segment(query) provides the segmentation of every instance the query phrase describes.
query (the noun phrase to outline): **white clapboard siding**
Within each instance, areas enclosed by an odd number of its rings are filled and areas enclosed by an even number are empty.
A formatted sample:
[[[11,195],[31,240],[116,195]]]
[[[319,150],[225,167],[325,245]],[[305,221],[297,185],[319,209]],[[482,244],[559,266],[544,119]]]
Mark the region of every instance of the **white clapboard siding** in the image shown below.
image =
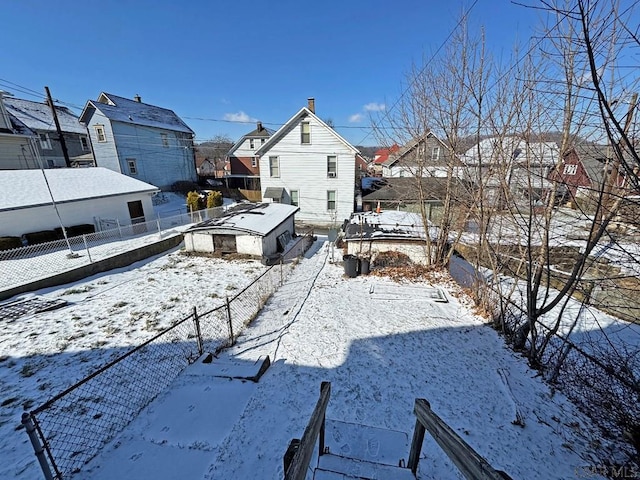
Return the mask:
[[[261,156],[260,163],[261,186],[263,194],[268,187],[284,188],[288,196],[292,190],[298,190],[300,211],[296,215],[296,219],[313,223],[326,224],[335,223],[340,224],[353,213],[355,190],[355,149],[336,137],[328,127],[311,115],[292,124],[272,147]],[[309,121],[311,130],[311,144],[301,144],[301,129],[300,125],[302,121]],[[330,154],[337,156],[337,174],[335,178],[329,178],[327,174],[327,158]],[[280,177],[270,177],[270,157],[274,156],[279,157]],[[336,212],[327,211],[327,194],[330,190],[336,192]],[[289,197],[282,201],[289,202]]]

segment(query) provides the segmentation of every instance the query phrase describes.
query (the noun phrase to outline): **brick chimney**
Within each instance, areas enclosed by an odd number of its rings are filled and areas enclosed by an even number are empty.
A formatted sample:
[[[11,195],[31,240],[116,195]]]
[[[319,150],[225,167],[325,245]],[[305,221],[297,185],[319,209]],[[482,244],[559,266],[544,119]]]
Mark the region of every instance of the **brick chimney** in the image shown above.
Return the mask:
[[[311,112],[315,114],[315,100],[313,97],[309,97],[308,100],[308,108]]]
[[[141,98],[139,94],[136,94],[134,97],[134,101],[139,102],[137,103],[141,103]]]
[[[257,131],[259,132],[263,130],[263,126],[261,122],[259,122],[261,121],[257,122]]]

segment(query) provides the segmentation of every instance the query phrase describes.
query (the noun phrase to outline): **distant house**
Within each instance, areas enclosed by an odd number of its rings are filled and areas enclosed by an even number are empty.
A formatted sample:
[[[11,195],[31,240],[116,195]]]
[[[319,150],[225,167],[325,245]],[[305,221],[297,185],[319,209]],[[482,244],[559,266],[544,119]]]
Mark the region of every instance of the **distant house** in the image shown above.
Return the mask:
[[[383,164],[388,160],[390,155],[398,151],[400,147],[395,144],[388,148],[381,148],[375,152],[373,161],[370,163],[369,168],[371,174],[375,176],[382,176]]]
[[[9,113],[5,105],[6,97],[6,92],[0,91],[0,170],[13,169],[23,169],[40,168],[37,155],[36,135],[25,125]]]
[[[294,215],[300,209],[290,205],[271,203],[242,203],[228,210],[225,216],[207,220],[188,229],[185,233],[185,251],[194,252],[224,254],[242,254],[269,258],[285,251],[295,232]]]
[[[452,157],[450,150],[433,132],[429,132],[423,136],[413,139],[401,148],[389,153],[388,158],[382,164],[382,176],[390,178],[405,177],[447,177],[450,172],[455,176],[460,169],[461,163],[456,157]]]
[[[420,188],[422,193],[425,209],[426,219],[436,225],[440,225],[445,199],[449,193],[455,210],[452,214],[452,222],[462,221],[470,206],[472,184],[456,178],[449,179],[440,177],[405,177],[401,178],[384,178],[378,182],[377,189],[363,197],[363,211],[388,210],[395,210],[421,214],[420,201]]]
[[[463,178],[477,184],[482,184],[486,203],[491,204],[500,204],[502,200],[505,183],[517,200],[536,201],[546,198],[555,186],[549,179],[549,175],[560,159],[559,148],[555,142],[531,142],[516,136],[508,136],[501,138],[488,137],[466,151],[460,158],[464,165]]]
[[[256,153],[275,132],[263,126],[262,122],[257,122],[257,128],[240,138],[229,151],[227,155],[230,165],[230,174],[237,175],[260,176],[260,171],[259,162]]]
[[[328,125],[315,115],[315,102],[310,98],[308,107],[304,107],[291,118],[254,153],[259,159],[260,178],[263,201],[285,203],[301,207],[297,218],[312,224],[331,224],[349,217],[354,210],[356,175],[356,157],[359,152]]]
[[[78,118],[65,107],[55,106],[56,114],[66,149],[69,161],[65,159],[62,143],[55,124],[53,113],[50,104],[8,97],[4,99],[7,112],[34,133],[37,138],[36,144],[43,168],[51,168],[81,166],[94,166],[95,164],[87,129],[79,122]],[[39,164],[34,168],[40,168]]]
[[[113,226],[140,223],[153,217],[152,195],[158,191],[155,186],[130,178],[107,169],[99,168],[69,168],[41,170],[10,170],[0,171],[0,236],[18,236],[35,231],[50,230],[60,227],[60,223],[54,207],[54,201],[65,227],[83,224],[92,224],[97,231],[103,228],[102,221],[108,220]]]
[[[368,257],[375,263],[378,255],[387,252],[397,252],[406,255],[415,264],[428,264],[427,233],[420,214],[398,211],[386,211],[378,212],[368,211],[370,212],[355,213],[344,225],[344,235],[343,239],[347,247],[347,254]]]
[[[566,152],[561,165],[550,175],[550,179],[558,181],[565,190],[567,200],[580,196],[587,196],[591,191],[597,195],[604,179],[605,171],[612,165],[614,156],[611,146],[589,143],[583,143],[575,145]],[[624,178],[620,175],[615,185],[620,186],[623,182]]]
[[[143,103],[138,95],[132,100],[102,92],[96,101],[88,101],[79,119],[88,128],[92,143],[97,165],[129,176],[165,189],[179,181],[197,181],[193,141],[194,132],[171,110]]]

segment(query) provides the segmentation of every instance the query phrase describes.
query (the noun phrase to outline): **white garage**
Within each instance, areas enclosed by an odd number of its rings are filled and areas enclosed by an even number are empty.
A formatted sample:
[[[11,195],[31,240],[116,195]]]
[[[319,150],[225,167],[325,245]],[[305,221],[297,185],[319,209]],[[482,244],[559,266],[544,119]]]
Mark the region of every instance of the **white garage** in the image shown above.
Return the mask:
[[[153,219],[152,196],[158,191],[157,187],[104,168],[69,168],[38,170],[0,170],[0,237],[7,236],[19,237],[27,233],[59,228],[61,223],[66,227],[85,224],[93,225],[99,230],[98,219],[103,218],[118,220],[122,226]]]
[[[190,228],[184,233],[186,251],[192,252],[226,254],[232,253],[243,254],[259,257],[271,258],[285,251],[295,232],[294,220],[298,207],[286,204],[274,203],[244,203],[230,208],[224,216],[208,220]]]

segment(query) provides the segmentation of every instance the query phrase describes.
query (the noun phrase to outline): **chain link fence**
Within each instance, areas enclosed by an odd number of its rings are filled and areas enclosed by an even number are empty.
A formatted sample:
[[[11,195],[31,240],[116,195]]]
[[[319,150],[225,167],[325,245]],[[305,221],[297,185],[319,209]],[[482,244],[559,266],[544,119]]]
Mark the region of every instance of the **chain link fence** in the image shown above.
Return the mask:
[[[0,251],[0,291],[9,289],[71,270],[139,247],[146,244],[179,232],[178,228],[187,225],[222,216],[224,212],[223,206],[187,214],[183,214],[127,225],[120,225],[114,220],[115,228],[84,235],[12,249]]]
[[[199,313],[194,306],[192,313],[144,343],[121,356],[32,411],[24,414],[22,421],[29,436],[46,479],[62,480],[78,473],[86,463],[98,453],[103,446],[122,430],[189,365],[205,353],[216,353],[225,347],[233,344],[240,333],[258,314],[271,295],[279,288],[296,265],[296,261],[282,262],[278,265],[272,266],[246,288],[214,309]],[[312,237],[306,235],[299,240],[298,254],[303,254],[312,242]]]

